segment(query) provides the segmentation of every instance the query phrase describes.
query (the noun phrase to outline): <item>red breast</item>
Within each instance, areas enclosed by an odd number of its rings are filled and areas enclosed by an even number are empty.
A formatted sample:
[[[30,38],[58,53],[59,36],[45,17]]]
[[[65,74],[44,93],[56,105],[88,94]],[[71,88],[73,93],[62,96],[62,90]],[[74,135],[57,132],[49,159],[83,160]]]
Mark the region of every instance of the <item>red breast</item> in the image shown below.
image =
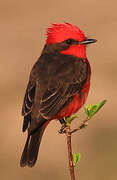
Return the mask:
[[[78,93],[73,96],[73,99],[70,104],[59,112],[59,113],[54,117],[58,119],[62,119],[62,118],[70,116],[78,111],[82,106],[85,102],[89,92],[90,86],[90,75],[89,73],[88,78],[86,82],[83,86],[80,94],[78,94]]]

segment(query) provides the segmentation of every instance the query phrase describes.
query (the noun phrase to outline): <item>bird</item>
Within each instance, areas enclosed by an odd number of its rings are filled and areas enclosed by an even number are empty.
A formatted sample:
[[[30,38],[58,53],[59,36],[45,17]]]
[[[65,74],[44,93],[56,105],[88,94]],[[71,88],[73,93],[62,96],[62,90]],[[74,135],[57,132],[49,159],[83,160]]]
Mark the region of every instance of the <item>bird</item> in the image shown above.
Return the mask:
[[[41,54],[37,61],[32,68],[29,79],[24,98],[22,109],[22,116],[24,117],[22,130],[24,133],[27,129],[27,138],[22,155],[20,161],[20,166],[23,167],[27,166],[32,167],[34,166],[37,160],[40,143],[44,132],[46,128],[50,121],[56,119],[60,121],[60,123],[65,125],[65,119],[78,111],[82,107],[86,100],[89,92],[90,87],[91,69],[89,62],[86,55],[86,48],[87,44],[94,43],[98,40],[92,39],[86,37],[82,30],[78,27],[72,24],[68,23],[56,23],[51,25],[47,30],[46,36],[47,34],[46,42],[43,49]],[[61,134],[63,132],[63,128],[60,131]]]

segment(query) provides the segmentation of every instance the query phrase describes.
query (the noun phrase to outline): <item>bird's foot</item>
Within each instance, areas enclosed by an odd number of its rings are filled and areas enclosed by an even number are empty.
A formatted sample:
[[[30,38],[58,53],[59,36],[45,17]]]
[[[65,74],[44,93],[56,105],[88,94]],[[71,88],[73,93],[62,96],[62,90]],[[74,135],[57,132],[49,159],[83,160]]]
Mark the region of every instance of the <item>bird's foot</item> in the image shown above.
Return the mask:
[[[59,131],[57,131],[61,134],[67,133],[66,132],[66,124],[63,124]]]
[[[61,134],[67,133],[66,132],[66,123],[64,119],[60,119],[62,120],[59,120],[62,125],[62,126],[58,132]]]

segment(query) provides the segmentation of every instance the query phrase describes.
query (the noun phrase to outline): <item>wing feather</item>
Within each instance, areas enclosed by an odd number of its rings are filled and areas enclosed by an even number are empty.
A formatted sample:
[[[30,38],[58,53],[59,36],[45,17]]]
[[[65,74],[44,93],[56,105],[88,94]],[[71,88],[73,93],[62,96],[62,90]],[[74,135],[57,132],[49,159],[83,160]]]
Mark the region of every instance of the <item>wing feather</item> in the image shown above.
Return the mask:
[[[24,99],[24,101],[22,109],[22,114],[24,117],[23,126],[22,130],[23,132],[28,128],[29,124],[31,121],[31,116],[32,106],[34,101],[35,91],[35,86],[31,86],[30,81],[27,87]]]
[[[30,84],[28,84],[25,95],[24,100],[24,101],[22,109],[22,115],[24,116],[28,115],[31,111],[33,102],[34,100],[35,90],[35,86],[30,87]]]
[[[60,72],[58,70],[58,74],[56,74],[56,78],[54,74],[53,75],[51,70],[51,73],[52,75],[49,82],[48,81],[49,87],[53,87],[53,89],[52,90],[48,88],[45,92],[41,100],[40,105],[40,112],[42,115],[43,116],[47,118],[51,118],[56,114],[71,101],[74,94],[79,93],[80,93],[82,87],[85,82],[86,82],[87,78],[88,65],[81,59],[78,59],[76,63],[76,61],[71,65],[74,65],[65,71],[65,69],[61,67]],[[53,86],[53,81],[54,83],[56,82],[55,89]],[[74,68],[74,72],[73,73],[73,69],[72,68]],[[56,79],[58,80],[55,81],[55,78]],[[60,83],[63,82],[65,83]],[[66,74],[67,71],[67,75]],[[68,77],[66,76],[68,75]],[[71,60],[72,62],[72,59]]]

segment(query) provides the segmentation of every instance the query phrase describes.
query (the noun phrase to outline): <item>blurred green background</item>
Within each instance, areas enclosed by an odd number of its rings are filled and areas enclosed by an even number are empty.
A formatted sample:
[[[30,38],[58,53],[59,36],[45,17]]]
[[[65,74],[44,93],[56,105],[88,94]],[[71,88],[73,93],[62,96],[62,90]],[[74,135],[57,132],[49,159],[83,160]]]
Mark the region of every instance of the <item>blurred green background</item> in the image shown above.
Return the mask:
[[[86,104],[92,103],[96,103],[106,98],[108,103],[101,109],[89,123],[87,128],[72,136],[73,152],[81,152],[81,159],[79,164],[75,169],[76,179],[81,180],[117,180],[117,120],[116,116],[117,102],[117,42],[117,0],[89,0],[85,1],[81,0],[51,0],[47,1],[35,0],[0,0],[0,60],[1,64],[0,69],[0,119],[0,179],[5,180],[13,179],[14,180],[40,180],[55,180],[66,180],[70,179],[69,175],[68,166],[66,142],[65,136],[57,133],[61,125],[56,121],[51,122],[47,128],[43,137],[37,163],[34,168],[20,168],[19,163],[20,158],[26,138],[27,133],[23,134],[21,131],[23,118],[21,116],[21,108],[30,70],[40,54],[45,42],[46,36],[45,37],[46,28],[52,23],[65,22],[69,22],[80,27],[88,37],[95,38],[99,41],[98,42],[89,46],[87,50],[88,58],[91,64],[92,70],[91,89]],[[85,116],[84,113],[84,108],[78,112],[78,119],[73,122],[73,127],[76,127]]]

